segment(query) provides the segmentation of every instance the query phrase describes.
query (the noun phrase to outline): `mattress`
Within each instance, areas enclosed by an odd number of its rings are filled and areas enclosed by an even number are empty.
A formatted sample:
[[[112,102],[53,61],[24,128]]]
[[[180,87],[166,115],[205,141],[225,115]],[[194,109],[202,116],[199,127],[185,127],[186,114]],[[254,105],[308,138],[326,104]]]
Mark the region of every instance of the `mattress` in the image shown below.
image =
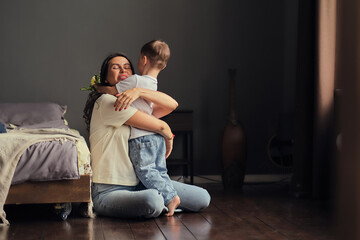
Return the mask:
[[[80,176],[77,161],[77,151],[75,143],[71,141],[68,141],[63,143],[59,141],[50,141],[48,142],[42,142],[34,144],[27,149],[22,155],[17,165],[12,181],[12,185],[22,183],[26,181],[47,181],[67,179],[78,179]]]
[[[11,185],[22,183],[26,181],[53,181],[58,180],[79,179],[81,175],[91,174],[91,171],[87,146],[83,148],[80,143],[76,143],[73,141],[53,140],[55,141],[49,141],[36,143],[27,148],[25,152],[22,155],[16,167]]]

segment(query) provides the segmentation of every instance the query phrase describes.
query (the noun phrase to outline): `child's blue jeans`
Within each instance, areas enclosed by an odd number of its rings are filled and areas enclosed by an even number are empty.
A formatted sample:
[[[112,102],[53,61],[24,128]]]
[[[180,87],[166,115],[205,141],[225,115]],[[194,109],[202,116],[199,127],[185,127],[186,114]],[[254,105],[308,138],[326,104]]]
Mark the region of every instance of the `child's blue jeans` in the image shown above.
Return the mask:
[[[166,147],[164,138],[160,135],[156,134],[149,135],[143,136],[129,140],[129,155],[134,167],[137,176],[146,188],[151,189],[155,189],[160,192],[164,199],[165,207],[177,194],[177,193],[173,186],[172,182],[167,173],[165,154],[166,154]]]

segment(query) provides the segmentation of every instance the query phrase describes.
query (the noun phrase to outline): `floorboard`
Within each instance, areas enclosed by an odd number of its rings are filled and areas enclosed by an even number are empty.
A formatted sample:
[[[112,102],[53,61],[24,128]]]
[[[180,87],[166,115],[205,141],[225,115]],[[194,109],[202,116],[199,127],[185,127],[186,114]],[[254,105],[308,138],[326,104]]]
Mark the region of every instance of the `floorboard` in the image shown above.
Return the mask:
[[[210,192],[212,199],[210,206],[200,213],[177,213],[172,217],[161,216],[155,219],[139,220],[120,219],[98,216],[97,218],[91,219],[81,217],[77,210],[77,205],[73,203],[73,210],[66,221],[57,220],[52,211],[52,205],[41,204],[37,205],[10,205],[4,206],[11,226],[0,226],[0,240],[61,239],[74,239],[78,240],[87,239],[101,240],[122,239],[153,239],[157,240],[172,239],[199,239],[203,240],[212,239],[273,240],[330,240],[335,239],[332,209],[330,201],[320,201],[309,199],[299,199],[292,196],[288,191],[289,187],[285,182],[279,184],[262,184],[244,185],[242,191],[224,191],[221,185],[215,184],[204,185]]]

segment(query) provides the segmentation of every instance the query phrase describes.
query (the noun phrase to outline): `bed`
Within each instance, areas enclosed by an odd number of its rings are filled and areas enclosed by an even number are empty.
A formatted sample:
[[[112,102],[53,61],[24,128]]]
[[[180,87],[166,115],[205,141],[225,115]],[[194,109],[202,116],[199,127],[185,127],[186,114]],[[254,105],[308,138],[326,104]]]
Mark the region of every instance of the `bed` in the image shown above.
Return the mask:
[[[91,171],[90,164],[90,153],[85,140],[77,130],[70,128],[64,116],[68,107],[53,103],[0,103],[0,219],[3,224],[8,224],[4,210],[4,204],[32,204],[55,203],[55,207],[59,209],[61,218],[65,220],[71,210],[71,203],[78,202],[85,206],[84,216],[92,217],[92,210],[90,186]]]

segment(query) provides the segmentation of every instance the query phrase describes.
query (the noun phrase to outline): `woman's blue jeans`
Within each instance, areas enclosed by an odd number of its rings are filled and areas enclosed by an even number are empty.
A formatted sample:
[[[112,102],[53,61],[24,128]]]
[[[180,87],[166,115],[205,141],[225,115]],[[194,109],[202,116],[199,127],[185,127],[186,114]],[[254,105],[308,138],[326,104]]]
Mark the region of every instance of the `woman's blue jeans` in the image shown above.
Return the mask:
[[[100,215],[124,218],[149,218],[158,217],[162,212],[166,210],[166,206],[164,204],[164,199],[158,191],[154,189],[146,189],[141,183],[137,186],[129,186],[115,185],[92,183],[92,196],[95,212]],[[174,187],[177,192],[181,202],[178,208],[187,211],[197,212],[200,211],[208,206],[210,202],[210,196],[206,189],[196,186],[182,183],[174,181],[172,181]]]

